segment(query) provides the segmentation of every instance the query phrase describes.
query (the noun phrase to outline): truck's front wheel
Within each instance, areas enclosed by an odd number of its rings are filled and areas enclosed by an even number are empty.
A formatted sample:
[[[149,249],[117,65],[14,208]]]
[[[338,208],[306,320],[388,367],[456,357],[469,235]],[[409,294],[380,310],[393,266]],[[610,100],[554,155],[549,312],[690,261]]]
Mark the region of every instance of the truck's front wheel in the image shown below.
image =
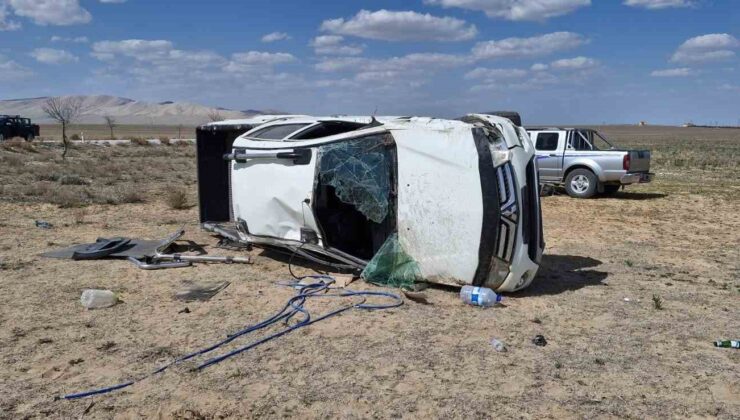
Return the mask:
[[[565,181],[565,187],[567,192],[571,197],[580,198],[590,198],[596,194],[598,181],[594,173],[587,169],[575,169],[568,174]]]

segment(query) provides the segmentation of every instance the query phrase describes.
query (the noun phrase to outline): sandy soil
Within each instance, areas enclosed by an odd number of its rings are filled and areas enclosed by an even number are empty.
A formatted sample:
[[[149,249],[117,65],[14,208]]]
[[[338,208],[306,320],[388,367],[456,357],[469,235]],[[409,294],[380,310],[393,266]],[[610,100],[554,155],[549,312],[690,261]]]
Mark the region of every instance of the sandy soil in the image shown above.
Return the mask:
[[[681,179],[696,186],[687,192],[671,184],[670,174],[660,182],[631,189],[612,198],[576,200],[563,196],[543,197],[547,247],[542,269],[531,288],[505,296],[505,306],[483,310],[461,304],[454,289],[428,288],[429,306],[408,301],[400,308],[379,312],[349,312],[293,333],[200,372],[192,372],[190,362],[117,393],[76,401],[53,401],[56,395],[117,383],[146,373],[178,356],[207,345],[278,310],[293,292],[274,283],[290,278],[286,264],[254,249],[255,265],[201,265],[190,268],[145,272],[124,261],[71,262],[39,258],[38,253],[74,242],[89,242],[100,236],[163,237],[185,224],[187,238],[205,246],[213,254],[234,253],[214,248],[217,240],[197,228],[197,209],[171,210],[160,195],[150,195],[143,204],[89,205],[82,221],[78,211],[46,203],[8,199],[0,201],[0,418],[72,418],[381,417],[662,418],[666,417],[737,418],[740,407],[740,351],[713,348],[713,339],[740,337],[740,201],[736,195],[700,189],[701,178]],[[204,281],[227,280],[232,284],[210,301],[185,303],[172,299],[186,280]],[[118,291],[125,302],[107,310],[87,311],[78,303],[81,290],[93,287]],[[312,303],[310,309],[321,314],[339,302]],[[509,352],[497,353],[489,343],[495,337],[505,342]],[[537,333],[545,336],[549,344],[540,348],[530,342]],[[37,218],[55,224],[50,231],[34,227]],[[381,290],[357,281],[350,288]],[[653,297],[661,299],[663,309],[656,310]]]

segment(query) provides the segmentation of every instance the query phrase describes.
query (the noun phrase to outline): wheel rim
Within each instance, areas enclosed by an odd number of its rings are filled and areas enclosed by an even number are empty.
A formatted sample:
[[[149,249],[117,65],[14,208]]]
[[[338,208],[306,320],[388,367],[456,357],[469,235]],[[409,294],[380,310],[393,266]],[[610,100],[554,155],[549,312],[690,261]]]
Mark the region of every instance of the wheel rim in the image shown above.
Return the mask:
[[[575,192],[580,194],[584,193],[588,190],[590,186],[590,182],[587,176],[579,174],[573,177],[570,183],[571,189]]]

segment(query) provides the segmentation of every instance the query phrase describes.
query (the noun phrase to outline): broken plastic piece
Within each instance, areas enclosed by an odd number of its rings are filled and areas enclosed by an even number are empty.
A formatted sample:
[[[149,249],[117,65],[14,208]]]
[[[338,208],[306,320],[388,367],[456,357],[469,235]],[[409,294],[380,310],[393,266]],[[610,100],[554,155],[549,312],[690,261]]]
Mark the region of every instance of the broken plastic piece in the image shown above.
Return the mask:
[[[340,142],[320,147],[319,177],[322,183],[334,187],[337,196],[342,202],[353,205],[367,218],[377,223],[381,223],[388,213],[391,187],[388,177],[390,163],[386,157],[383,148],[383,139],[378,136],[371,136],[356,140]]]
[[[422,276],[420,270],[416,261],[404,251],[398,239],[397,234],[393,233],[385,242],[369,262],[362,272],[361,277],[371,283],[409,289],[413,287],[414,282],[422,280]]]

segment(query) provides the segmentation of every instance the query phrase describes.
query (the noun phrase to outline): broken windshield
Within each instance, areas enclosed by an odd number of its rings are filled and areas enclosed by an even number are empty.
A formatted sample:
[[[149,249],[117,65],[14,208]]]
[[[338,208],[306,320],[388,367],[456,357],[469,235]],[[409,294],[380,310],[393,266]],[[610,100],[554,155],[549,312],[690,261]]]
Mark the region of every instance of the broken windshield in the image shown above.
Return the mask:
[[[352,205],[368,219],[380,224],[384,220],[388,212],[391,187],[388,175],[390,171],[390,163],[384,149],[384,140],[382,136],[376,135],[330,144],[320,147],[319,177],[321,183],[334,187],[337,197],[343,202]]]

